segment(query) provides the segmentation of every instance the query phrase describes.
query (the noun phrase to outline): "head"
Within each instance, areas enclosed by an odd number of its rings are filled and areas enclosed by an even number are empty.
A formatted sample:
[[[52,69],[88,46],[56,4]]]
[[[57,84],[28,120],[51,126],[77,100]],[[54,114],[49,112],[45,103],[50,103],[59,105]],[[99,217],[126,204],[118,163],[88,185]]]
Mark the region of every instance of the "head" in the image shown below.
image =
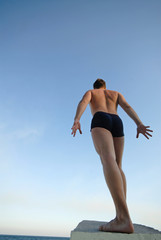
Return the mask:
[[[106,88],[106,82],[102,79],[99,78],[94,82],[93,87],[95,89]]]

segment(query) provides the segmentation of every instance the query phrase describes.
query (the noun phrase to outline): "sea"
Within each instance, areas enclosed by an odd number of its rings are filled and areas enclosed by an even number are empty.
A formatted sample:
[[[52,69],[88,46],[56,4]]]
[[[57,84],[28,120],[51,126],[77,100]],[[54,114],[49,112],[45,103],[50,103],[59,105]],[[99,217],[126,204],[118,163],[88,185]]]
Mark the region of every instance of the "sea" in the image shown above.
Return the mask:
[[[71,238],[65,237],[53,237],[47,236],[49,237],[43,236],[31,236],[15,235],[0,235],[0,240],[68,240]]]

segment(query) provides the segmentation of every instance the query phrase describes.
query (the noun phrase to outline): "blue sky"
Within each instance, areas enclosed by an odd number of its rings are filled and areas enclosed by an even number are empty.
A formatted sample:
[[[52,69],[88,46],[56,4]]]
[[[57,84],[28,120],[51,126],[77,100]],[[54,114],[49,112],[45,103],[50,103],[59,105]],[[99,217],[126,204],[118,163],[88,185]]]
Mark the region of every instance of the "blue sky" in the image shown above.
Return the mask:
[[[77,0],[60,0],[22,0],[0,0],[0,7],[0,130],[0,178],[1,182],[0,201],[0,232],[6,234],[49,235],[56,236],[68,236],[80,221],[87,220],[109,221],[113,218],[115,213],[112,201],[104,180],[100,160],[94,149],[90,133],[91,112],[88,106],[81,120],[83,135],[71,136],[71,129],[77,105],[83,94],[92,87],[94,81],[99,77],[106,80],[108,89],[120,91],[135,110],[145,125],[150,125],[154,131],[153,136],[149,141],[142,136],[136,140],[136,125],[121,108],[117,110],[123,121],[125,130],[125,146],[123,166],[127,179],[128,189],[128,204],[132,219],[136,223],[147,225],[161,230],[160,218],[161,214],[161,174],[161,147],[161,113],[160,109],[161,101],[160,93],[161,89],[161,0],[155,0],[105,0]]]

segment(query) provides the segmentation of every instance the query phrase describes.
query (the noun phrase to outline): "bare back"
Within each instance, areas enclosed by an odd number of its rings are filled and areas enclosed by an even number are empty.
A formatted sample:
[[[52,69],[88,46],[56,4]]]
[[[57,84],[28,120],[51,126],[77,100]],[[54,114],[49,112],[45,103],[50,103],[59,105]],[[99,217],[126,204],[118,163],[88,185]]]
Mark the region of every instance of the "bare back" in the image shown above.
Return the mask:
[[[117,114],[118,98],[118,92],[110,90],[104,89],[93,89],[95,90],[91,90],[91,97],[90,106],[92,114],[93,116],[97,111],[101,111],[114,114]]]

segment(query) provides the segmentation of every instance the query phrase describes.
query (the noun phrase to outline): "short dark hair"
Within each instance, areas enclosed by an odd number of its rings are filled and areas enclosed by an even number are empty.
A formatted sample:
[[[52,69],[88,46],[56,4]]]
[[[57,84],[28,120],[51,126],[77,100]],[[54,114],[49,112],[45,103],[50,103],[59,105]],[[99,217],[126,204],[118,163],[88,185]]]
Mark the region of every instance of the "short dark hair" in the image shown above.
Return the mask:
[[[99,78],[94,82],[93,87],[94,89],[98,89],[102,87],[106,87],[106,82],[102,79]]]

